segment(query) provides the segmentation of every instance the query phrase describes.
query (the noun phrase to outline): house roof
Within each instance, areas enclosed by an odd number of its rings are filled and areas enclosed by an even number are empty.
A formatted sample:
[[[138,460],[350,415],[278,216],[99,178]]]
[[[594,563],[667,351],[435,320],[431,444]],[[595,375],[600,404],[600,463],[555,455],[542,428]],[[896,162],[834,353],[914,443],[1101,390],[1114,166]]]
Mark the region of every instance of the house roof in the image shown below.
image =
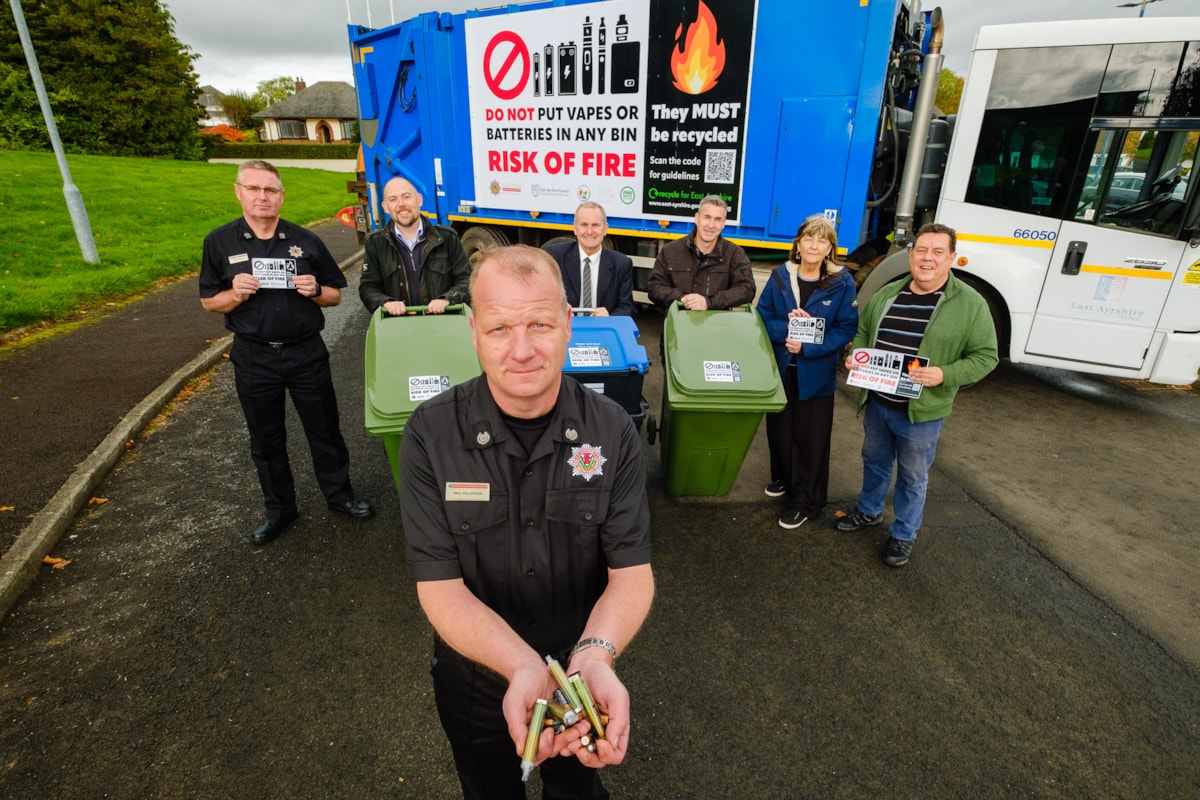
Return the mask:
[[[214,87],[210,85],[205,85],[200,87],[200,95],[198,101],[201,106],[208,107],[215,107],[220,106],[221,100],[225,95]]]
[[[357,107],[354,87],[342,81],[320,81],[253,115],[254,119],[309,119],[318,118],[341,119],[355,119],[357,115]]]

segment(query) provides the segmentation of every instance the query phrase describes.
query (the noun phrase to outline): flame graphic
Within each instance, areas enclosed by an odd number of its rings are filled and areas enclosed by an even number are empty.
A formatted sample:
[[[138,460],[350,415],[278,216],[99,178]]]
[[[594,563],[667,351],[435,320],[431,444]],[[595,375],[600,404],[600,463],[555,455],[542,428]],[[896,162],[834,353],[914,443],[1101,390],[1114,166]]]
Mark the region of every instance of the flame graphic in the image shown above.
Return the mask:
[[[675,88],[687,94],[698,95],[708,91],[715,86],[725,64],[725,45],[719,37],[716,20],[707,5],[700,1],[696,20],[689,24],[685,43],[683,35],[684,25],[680,25],[676,32],[676,48],[672,51],[671,67]]]
[[[907,370],[908,374],[912,374],[914,370],[920,368],[921,365],[919,359],[914,359],[909,362]]]

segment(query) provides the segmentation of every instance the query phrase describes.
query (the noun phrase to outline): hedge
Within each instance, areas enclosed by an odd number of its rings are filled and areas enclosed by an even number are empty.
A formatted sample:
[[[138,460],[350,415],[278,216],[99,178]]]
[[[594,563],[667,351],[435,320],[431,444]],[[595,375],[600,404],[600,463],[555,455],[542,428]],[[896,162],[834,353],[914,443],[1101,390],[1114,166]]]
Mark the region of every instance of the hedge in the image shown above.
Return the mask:
[[[358,155],[359,145],[354,143],[283,143],[279,142],[261,143],[233,143],[217,141],[208,157],[215,158],[234,158],[242,160],[259,159],[357,159]],[[207,137],[213,140],[217,137]]]

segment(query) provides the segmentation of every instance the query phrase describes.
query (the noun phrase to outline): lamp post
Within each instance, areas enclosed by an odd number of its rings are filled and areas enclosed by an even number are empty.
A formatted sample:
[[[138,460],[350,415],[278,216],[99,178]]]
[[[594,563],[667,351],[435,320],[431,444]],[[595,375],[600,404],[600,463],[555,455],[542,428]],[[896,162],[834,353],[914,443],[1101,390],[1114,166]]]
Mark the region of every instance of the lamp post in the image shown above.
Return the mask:
[[[63,191],[84,261],[90,264],[99,264],[100,260],[80,191],[73,182],[45,88],[19,0],[10,0],[13,15],[52,145],[64,183]]]
[[[1145,12],[1145,8],[1148,3],[1160,1],[1158,0],[1138,0],[1138,2],[1124,3],[1116,6],[1122,8],[1128,8],[1139,7],[1139,18],[1144,17]]]

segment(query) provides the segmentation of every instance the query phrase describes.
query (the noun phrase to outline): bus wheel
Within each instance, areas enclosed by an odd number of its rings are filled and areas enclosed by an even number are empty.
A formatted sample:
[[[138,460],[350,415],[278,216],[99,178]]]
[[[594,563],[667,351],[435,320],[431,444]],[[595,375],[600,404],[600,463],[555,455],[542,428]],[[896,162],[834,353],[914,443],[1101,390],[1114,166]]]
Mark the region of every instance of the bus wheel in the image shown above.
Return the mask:
[[[476,266],[486,252],[493,249],[510,245],[507,238],[500,230],[486,226],[474,226],[466,230],[460,238],[472,269]]]
[[[1007,309],[994,290],[984,282],[973,276],[959,273],[960,278],[979,293],[985,300],[997,335],[998,353],[999,357],[1004,358],[1010,357],[1010,321]]]

